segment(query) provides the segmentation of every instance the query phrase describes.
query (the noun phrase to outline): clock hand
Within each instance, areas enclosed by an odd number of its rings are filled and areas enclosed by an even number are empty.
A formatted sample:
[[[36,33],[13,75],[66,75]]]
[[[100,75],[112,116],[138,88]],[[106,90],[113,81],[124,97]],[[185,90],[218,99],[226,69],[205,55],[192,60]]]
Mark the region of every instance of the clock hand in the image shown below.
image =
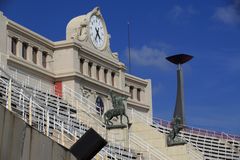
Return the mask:
[[[96,33],[95,38],[95,42],[97,39],[97,32],[98,34],[96,27],[95,29]]]
[[[95,28],[96,32],[96,35],[95,40],[97,36],[98,36],[101,41],[101,38],[99,34],[99,28]]]

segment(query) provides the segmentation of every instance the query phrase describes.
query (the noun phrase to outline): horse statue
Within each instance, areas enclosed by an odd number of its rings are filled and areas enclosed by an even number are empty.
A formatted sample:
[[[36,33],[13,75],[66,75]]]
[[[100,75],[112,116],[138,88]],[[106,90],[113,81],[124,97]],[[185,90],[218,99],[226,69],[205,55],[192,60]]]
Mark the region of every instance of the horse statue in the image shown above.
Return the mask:
[[[122,97],[115,95],[111,90],[110,95],[112,99],[113,109],[111,109],[105,112],[104,115],[104,121],[106,125],[111,126],[113,125],[113,121],[112,123],[111,121],[113,117],[119,118],[117,117],[120,116],[120,121],[122,126],[123,122],[122,124],[122,118],[124,115],[127,119],[127,124],[129,124],[129,119],[127,115],[126,114],[124,102],[127,99],[124,97]]]

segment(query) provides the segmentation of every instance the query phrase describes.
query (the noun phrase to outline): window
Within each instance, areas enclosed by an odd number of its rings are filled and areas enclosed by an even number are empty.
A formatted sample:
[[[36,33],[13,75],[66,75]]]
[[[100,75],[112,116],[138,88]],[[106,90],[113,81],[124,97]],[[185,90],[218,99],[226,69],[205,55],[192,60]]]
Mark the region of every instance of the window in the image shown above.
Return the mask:
[[[137,90],[137,100],[140,101],[141,99],[141,97],[140,92],[141,94],[141,89],[139,87]]]
[[[106,68],[104,71],[104,82],[107,83],[107,76],[108,70]]]
[[[130,86],[129,90],[131,97],[129,98],[133,99],[133,88],[135,87],[131,86]]]
[[[83,73],[83,69],[84,59],[81,58],[80,61],[80,73],[84,74]]]
[[[92,75],[92,63],[88,63],[88,74],[90,78]]]
[[[18,42],[17,38],[14,38],[13,36],[12,41],[11,50],[12,54],[16,55],[17,42]]]
[[[27,58],[27,52],[28,44],[24,42],[23,44],[22,42],[22,58],[26,60]]]
[[[42,52],[42,65],[45,69],[46,68],[47,56],[47,52]]]
[[[99,95],[96,99],[96,109],[100,115],[102,115],[104,111],[104,104],[102,99]]]
[[[100,78],[100,66],[97,66],[96,68],[97,72],[96,77],[98,81]]]
[[[116,85],[114,83],[115,77],[115,73],[113,72],[112,71],[111,76],[112,86]]]
[[[34,47],[33,46],[32,55],[32,59],[33,63],[37,64],[37,56],[38,48]]]

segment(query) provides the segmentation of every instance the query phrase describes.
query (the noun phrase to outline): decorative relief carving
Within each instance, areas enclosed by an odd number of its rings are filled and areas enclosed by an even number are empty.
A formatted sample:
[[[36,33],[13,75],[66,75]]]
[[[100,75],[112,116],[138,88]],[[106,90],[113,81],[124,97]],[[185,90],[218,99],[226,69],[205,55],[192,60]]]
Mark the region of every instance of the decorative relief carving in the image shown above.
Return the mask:
[[[83,97],[88,98],[91,96],[91,92],[88,90],[82,87],[80,87],[80,91],[82,92]]]

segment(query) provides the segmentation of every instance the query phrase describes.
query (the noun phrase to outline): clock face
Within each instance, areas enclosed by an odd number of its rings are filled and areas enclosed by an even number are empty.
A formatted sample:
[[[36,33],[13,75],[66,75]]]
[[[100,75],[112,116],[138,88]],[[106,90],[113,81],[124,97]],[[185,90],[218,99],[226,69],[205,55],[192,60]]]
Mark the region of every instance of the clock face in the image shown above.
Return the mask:
[[[94,46],[99,49],[102,49],[105,43],[105,30],[101,19],[98,17],[94,15],[90,18],[90,23],[89,25],[90,29],[89,27],[90,35],[91,39]]]

